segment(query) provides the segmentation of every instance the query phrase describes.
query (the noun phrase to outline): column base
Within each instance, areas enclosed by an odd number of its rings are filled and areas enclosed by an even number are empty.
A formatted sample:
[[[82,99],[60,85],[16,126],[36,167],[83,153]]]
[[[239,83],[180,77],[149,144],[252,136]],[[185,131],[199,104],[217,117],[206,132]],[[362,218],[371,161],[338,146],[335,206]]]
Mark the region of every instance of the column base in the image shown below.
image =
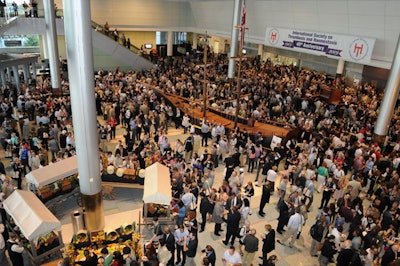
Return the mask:
[[[381,145],[382,144],[384,144],[386,137],[386,135],[379,135],[374,133],[372,137],[372,141],[375,142],[376,142]]]
[[[102,194],[102,190],[98,193],[93,195],[86,195],[82,194],[82,205],[85,211],[85,222],[87,230],[92,232],[96,232],[104,229],[105,223],[103,203]]]

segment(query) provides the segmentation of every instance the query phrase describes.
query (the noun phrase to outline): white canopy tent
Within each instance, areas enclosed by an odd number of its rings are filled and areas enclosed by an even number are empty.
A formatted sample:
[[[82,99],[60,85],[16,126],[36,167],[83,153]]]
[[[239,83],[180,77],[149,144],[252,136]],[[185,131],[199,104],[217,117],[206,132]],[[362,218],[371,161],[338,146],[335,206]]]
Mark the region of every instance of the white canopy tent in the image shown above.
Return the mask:
[[[41,168],[32,171],[26,175],[26,182],[32,184],[37,188],[50,184],[64,178],[72,175],[78,173],[78,167],[76,155],[72,157],[68,158]]]
[[[4,201],[3,206],[6,211],[13,219],[15,223],[20,229],[26,239],[36,241],[41,236],[53,231],[57,231],[61,230],[61,223],[46,207],[37,197],[33,192],[20,190],[16,190]]]
[[[170,172],[168,167],[157,162],[146,168],[145,175],[145,181],[144,186],[143,199],[144,203],[153,203],[165,205],[169,205],[172,198],[171,191]]]

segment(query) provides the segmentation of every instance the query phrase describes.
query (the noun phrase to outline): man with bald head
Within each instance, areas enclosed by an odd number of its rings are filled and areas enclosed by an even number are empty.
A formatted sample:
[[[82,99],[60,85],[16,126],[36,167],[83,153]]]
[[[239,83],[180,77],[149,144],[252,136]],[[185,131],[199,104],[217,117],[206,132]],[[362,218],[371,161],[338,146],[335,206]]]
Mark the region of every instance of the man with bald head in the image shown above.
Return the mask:
[[[341,249],[337,258],[337,266],[346,266],[350,265],[356,253],[352,248],[352,241],[350,240],[346,240],[344,243],[344,247]]]
[[[399,248],[398,244],[393,244],[390,248],[386,250],[383,256],[382,255],[381,265],[384,266],[390,265],[392,261],[394,261],[397,257],[398,252]]]

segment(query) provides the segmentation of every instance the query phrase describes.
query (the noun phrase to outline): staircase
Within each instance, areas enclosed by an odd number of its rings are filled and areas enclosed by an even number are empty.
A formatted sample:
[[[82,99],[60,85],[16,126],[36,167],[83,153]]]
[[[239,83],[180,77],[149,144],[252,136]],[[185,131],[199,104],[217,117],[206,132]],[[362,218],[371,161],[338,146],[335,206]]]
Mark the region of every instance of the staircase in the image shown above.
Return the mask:
[[[14,26],[16,23],[16,19],[18,18],[14,17],[8,20],[3,21],[0,25],[0,35],[4,35],[4,34],[9,28]]]

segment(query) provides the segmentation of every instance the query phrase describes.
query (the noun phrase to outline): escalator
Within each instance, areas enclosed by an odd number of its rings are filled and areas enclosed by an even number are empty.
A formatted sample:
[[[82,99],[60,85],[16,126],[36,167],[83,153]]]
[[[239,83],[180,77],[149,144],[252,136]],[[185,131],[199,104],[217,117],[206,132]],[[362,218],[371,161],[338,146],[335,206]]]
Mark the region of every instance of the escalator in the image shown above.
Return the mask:
[[[94,63],[94,70],[106,69],[107,70],[115,70],[118,66],[121,71],[133,70],[138,71],[144,70],[148,70],[156,66],[140,55],[140,51],[137,47],[131,46],[131,49],[128,49],[104,34],[99,29],[97,24],[93,22],[92,25],[93,30],[92,32]],[[44,35],[46,30],[45,19],[43,18],[26,18],[16,17],[11,21],[9,21],[0,25],[0,32],[4,35],[26,35],[33,34]],[[57,35],[64,35],[64,24],[62,19],[56,19]],[[2,53],[9,52],[7,50]],[[2,52],[0,47],[0,54]]]

